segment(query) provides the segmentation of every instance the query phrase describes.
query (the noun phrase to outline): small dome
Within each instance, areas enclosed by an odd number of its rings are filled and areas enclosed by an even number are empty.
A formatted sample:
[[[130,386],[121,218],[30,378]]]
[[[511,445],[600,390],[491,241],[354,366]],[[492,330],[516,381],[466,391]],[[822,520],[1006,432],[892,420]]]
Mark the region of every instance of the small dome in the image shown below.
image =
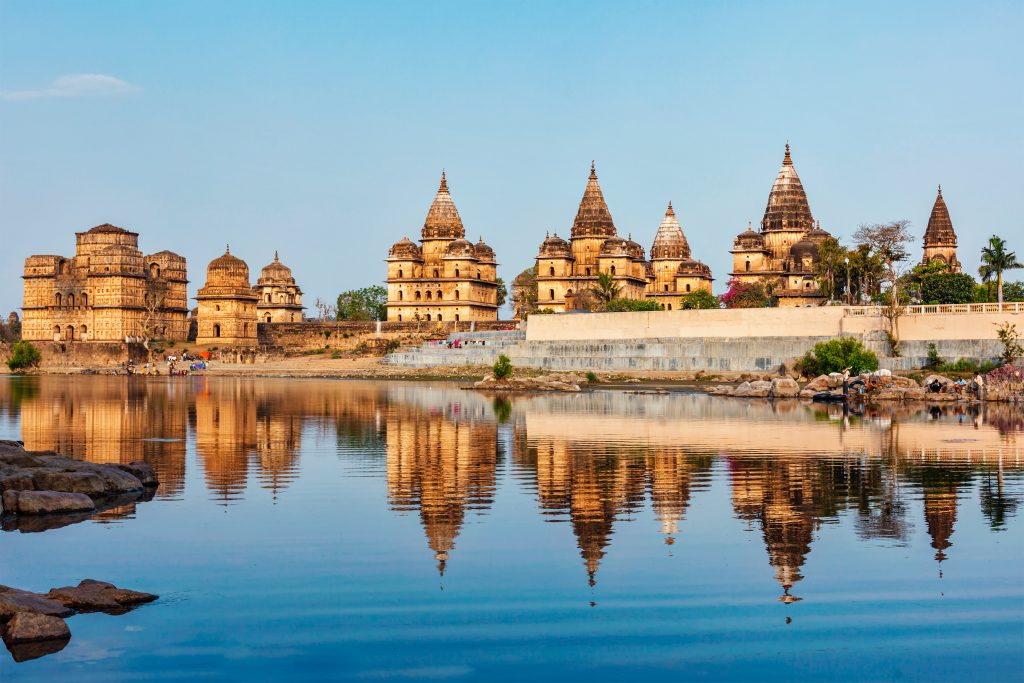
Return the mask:
[[[754,231],[748,226],[747,230],[736,236],[734,243],[734,248],[739,249],[759,249],[764,248],[764,237],[759,233]]]
[[[655,239],[652,245],[651,254],[652,259],[665,260],[682,259],[690,257],[690,248],[675,213],[671,202],[669,202],[665,216],[657,231]]]
[[[211,261],[207,269],[207,286],[228,287],[250,287],[248,266],[244,261],[232,255],[228,249],[225,254]]]
[[[820,227],[820,223],[817,223],[814,228],[809,231],[804,235],[803,240],[807,240],[819,245],[823,243],[826,240],[832,237],[832,235]]]
[[[476,259],[474,245],[466,239],[459,238],[452,241],[446,248],[444,258],[455,259]]]
[[[603,242],[599,256],[628,256],[626,239],[616,236],[608,239]]]
[[[390,248],[388,254],[388,260],[409,260],[418,261],[422,260],[422,253],[420,247],[413,242],[406,236]]]
[[[637,241],[632,240],[631,235],[630,236],[625,243],[626,252],[631,258],[639,260],[645,260],[645,255],[644,248]]]
[[[92,234],[119,234],[128,233],[129,231],[111,224],[107,223],[93,227],[86,232]]]
[[[512,284],[516,287],[524,287],[532,285],[536,279],[536,275],[528,269],[517,275]]]
[[[557,233],[547,237],[541,245],[540,254],[541,257],[557,258],[572,258],[571,246],[567,241],[559,237]]]
[[[711,272],[709,267],[705,264],[691,258],[687,258],[682,260],[675,273],[679,276],[696,276],[704,278],[711,278]]]
[[[493,249],[483,241],[482,236],[474,247],[474,251],[477,258],[482,261],[492,263],[495,261],[495,254]]]
[[[805,257],[810,257],[814,263],[819,257],[818,244],[805,237],[794,244],[790,250],[790,256],[794,266],[798,269],[802,268],[802,263]]]
[[[275,251],[274,261],[261,269],[261,277],[257,281],[257,285],[270,284],[285,284],[294,285],[295,281],[291,269],[279,261],[278,253]]]

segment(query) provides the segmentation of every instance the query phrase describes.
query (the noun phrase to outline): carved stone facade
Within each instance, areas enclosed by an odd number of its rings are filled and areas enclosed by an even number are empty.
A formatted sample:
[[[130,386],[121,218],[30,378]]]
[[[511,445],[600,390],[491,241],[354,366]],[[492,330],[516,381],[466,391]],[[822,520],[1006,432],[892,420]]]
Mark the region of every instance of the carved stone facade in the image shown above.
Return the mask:
[[[122,342],[134,338],[150,337],[178,341],[187,338],[187,279],[185,259],[169,250],[145,256],[138,248],[138,234],[109,224],[104,224],[76,234],[76,255],[70,258],[56,255],[32,255],[25,260],[22,338],[33,341],[71,341]]]
[[[815,224],[804,189],[792,161],[790,150],[787,143],[784,159],[770,193],[760,231],[755,231],[750,227],[735,238],[733,249],[733,271],[730,276],[742,282],[751,283],[765,282],[772,287],[780,307],[811,306],[821,305],[824,299],[814,273],[814,269],[819,257],[819,246],[832,235]]]
[[[962,266],[957,257],[957,238],[940,185],[937,196],[927,226],[924,237],[924,249],[922,265],[937,262],[942,263],[952,272],[962,272]]]
[[[442,171],[440,186],[429,210],[421,232],[421,246],[405,237],[390,248],[387,259],[388,321],[452,321],[497,320],[497,284],[495,252],[481,239],[475,244],[465,239],[465,230],[448,188],[445,175]]]
[[[281,263],[275,250],[274,261],[263,268],[260,277],[253,289],[259,299],[257,304],[258,320],[264,323],[279,323],[302,322],[303,318],[302,291],[297,285],[290,268]]]
[[[198,326],[196,343],[200,345],[241,346],[249,347],[257,345],[257,306],[258,296],[250,284],[248,267],[245,262],[230,254],[229,247],[223,255],[213,260],[208,266],[206,285],[198,291]]]
[[[599,273],[610,275],[618,290],[616,297],[630,299],[655,298],[667,309],[679,305],[679,299],[688,292],[704,289],[710,292],[712,279],[710,269],[704,264],[692,259],[689,246],[670,203],[652,247],[652,260],[648,261],[642,246],[630,237],[623,239],[618,234],[598,181],[593,163],[587,185],[567,241],[556,234],[546,236],[536,258],[537,308],[563,312],[579,307],[586,294],[597,286]]]

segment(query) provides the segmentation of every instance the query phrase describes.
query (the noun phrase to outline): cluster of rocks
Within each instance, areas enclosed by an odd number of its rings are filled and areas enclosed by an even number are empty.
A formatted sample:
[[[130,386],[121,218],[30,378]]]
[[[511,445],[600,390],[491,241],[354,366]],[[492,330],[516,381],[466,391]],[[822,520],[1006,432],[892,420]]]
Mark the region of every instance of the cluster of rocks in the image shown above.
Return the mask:
[[[16,661],[26,661],[59,651],[65,647],[72,635],[64,619],[80,612],[104,612],[110,614],[122,614],[141,604],[157,600],[157,595],[119,588],[110,583],[87,579],[74,586],[54,588],[44,595],[0,585],[0,621],[3,625],[3,640]]]
[[[777,377],[770,380],[761,379],[741,382],[738,386],[720,385],[708,389],[708,393],[716,395],[749,398],[794,398],[800,394],[800,386],[795,380],[789,377]]]
[[[0,515],[5,530],[39,531],[86,519],[96,511],[150,497],[159,483],[151,466],[146,462],[99,464],[67,458],[51,452],[27,452],[19,441],[0,441]],[[22,518],[37,518],[35,523],[21,524]]]
[[[580,392],[580,383],[585,380],[580,376],[572,373],[554,373],[547,375],[532,377],[512,377],[499,380],[491,375],[473,384],[474,389],[484,389],[496,391],[543,392]]]

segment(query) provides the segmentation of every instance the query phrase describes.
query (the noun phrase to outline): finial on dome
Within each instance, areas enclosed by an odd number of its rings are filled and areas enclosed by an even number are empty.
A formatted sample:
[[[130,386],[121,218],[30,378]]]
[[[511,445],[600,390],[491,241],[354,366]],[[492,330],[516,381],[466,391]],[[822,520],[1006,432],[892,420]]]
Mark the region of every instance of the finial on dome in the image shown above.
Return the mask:
[[[941,185],[940,183],[938,186],[938,195],[941,196],[942,192]]]
[[[276,263],[280,261],[279,260],[278,250],[275,250],[274,262]]]
[[[444,169],[442,169],[442,171],[440,189],[441,190],[447,191],[448,190],[446,180],[446,174]]]
[[[596,179],[597,178],[596,173],[595,160],[592,160],[590,175],[591,180],[592,179]]]
[[[787,141],[785,147],[784,165],[792,165],[792,162],[790,150],[790,146],[788,140]]]
[[[546,239],[551,237],[550,232],[550,231],[546,231]]]
[[[229,255],[230,253],[230,247],[229,243],[227,244],[226,245],[226,255]]]

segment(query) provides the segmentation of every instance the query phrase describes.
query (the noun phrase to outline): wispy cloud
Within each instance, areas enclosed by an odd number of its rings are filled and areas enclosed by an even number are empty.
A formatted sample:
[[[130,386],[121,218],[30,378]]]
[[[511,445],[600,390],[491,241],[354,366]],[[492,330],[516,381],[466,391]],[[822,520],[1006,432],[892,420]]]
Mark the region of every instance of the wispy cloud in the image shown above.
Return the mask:
[[[11,101],[19,101],[55,97],[71,98],[76,97],[105,96],[116,96],[138,91],[137,87],[123,80],[112,76],[101,74],[75,74],[58,77],[48,87],[31,90],[7,91],[0,91],[0,99]]]

